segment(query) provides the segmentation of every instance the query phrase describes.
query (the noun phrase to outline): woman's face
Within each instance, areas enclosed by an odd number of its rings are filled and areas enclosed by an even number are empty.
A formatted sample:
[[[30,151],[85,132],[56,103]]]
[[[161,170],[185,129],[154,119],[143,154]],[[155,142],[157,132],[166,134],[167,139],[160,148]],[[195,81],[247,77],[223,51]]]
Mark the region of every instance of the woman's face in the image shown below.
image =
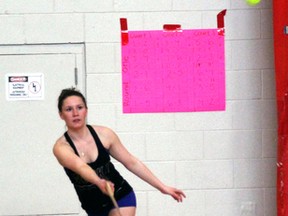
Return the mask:
[[[59,114],[61,118],[62,119],[66,122],[66,126],[71,129],[75,129],[80,128],[84,125],[86,124],[87,110],[87,109],[81,97],[77,96],[68,96],[63,102],[62,109],[60,113]]]

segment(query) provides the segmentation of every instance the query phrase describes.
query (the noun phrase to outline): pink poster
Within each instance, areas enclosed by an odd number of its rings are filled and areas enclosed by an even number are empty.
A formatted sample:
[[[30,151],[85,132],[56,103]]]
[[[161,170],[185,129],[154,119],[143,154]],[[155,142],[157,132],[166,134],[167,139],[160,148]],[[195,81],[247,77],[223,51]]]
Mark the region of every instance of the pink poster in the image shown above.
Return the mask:
[[[199,30],[189,30],[167,31],[160,30],[144,31],[128,31],[122,34],[122,81],[123,113],[179,112],[214,111],[225,110],[225,67],[224,44],[224,34],[219,33],[219,29],[203,29]]]

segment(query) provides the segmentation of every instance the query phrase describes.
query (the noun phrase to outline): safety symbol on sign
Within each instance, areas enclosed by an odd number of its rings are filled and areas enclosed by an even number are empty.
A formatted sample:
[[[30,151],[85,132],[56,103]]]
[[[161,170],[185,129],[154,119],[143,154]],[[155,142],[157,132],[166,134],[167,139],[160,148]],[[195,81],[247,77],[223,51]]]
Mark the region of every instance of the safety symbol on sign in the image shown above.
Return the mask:
[[[34,81],[30,83],[29,86],[29,90],[32,94],[36,94],[40,92],[41,88],[41,85],[36,81]]]
[[[44,98],[44,74],[36,73],[38,74],[34,74],[30,73],[32,74],[6,74],[6,99],[9,100],[43,100]]]

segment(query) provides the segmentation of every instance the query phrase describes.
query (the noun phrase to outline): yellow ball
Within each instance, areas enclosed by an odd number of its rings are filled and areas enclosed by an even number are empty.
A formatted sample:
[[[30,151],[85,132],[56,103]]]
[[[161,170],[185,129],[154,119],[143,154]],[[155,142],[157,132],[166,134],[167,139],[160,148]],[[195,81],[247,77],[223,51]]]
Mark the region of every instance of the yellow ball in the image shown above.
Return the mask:
[[[260,3],[262,1],[260,0],[246,0],[247,4],[251,6],[254,6]]]

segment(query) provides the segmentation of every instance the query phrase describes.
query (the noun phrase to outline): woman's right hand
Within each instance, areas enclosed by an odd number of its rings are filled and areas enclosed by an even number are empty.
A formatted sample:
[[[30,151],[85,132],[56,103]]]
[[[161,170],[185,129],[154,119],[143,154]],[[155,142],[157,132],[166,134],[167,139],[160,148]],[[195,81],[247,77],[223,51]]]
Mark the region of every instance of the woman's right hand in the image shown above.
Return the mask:
[[[102,193],[108,196],[110,196],[110,190],[114,196],[114,184],[110,181],[104,179],[100,179],[98,183],[97,184],[98,188],[102,191]],[[108,187],[109,184],[109,189]]]

